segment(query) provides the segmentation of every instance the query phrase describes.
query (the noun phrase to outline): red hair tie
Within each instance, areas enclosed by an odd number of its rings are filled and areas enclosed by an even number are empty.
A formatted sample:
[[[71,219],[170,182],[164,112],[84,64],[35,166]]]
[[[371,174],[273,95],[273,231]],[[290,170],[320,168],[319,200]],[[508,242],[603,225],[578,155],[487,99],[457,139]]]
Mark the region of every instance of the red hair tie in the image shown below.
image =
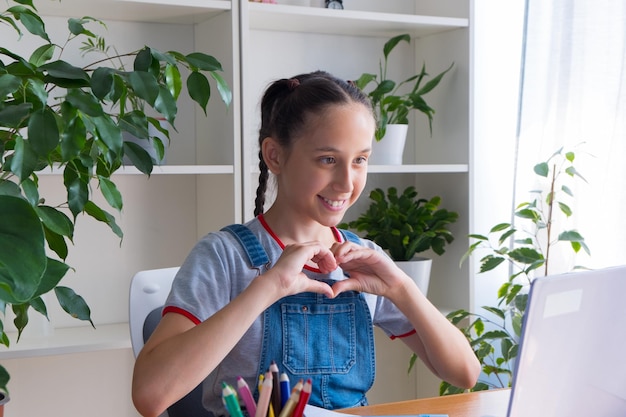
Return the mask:
[[[287,85],[290,91],[292,91],[300,85],[300,81],[296,78],[292,78],[287,80]]]

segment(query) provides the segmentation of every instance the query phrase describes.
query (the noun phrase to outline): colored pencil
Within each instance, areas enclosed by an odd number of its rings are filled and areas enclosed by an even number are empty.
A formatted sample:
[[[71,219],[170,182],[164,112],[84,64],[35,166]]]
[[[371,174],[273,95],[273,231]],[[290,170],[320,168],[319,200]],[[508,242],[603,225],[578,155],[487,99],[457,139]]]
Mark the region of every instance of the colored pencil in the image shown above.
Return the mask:
[[[237,387],[239,394],[242,399],[244,403],[249,417],[255,417],[256,411],[256,402],[255,402],[251,392],[249,386],[243,378],[240,375],[237,379]]]
[[[267,417],[270,402],[272,393],[272,389],[273,381],[272,377],[271,372],[267,372],[265,375],[262,386],[262,389],[260,390],[259,397],[256,410],[255,417]]]
[[[229,385],[225,381],[222,384],[222,399],[230,416],[233,417],[243,417],[243,414],[241,410],[235,390]]]
[[[281,409],[284,407],[290,396],[291,387],[290,386],[290,381],[288,376],[284,371],[280,376],[280,385],[281,405]]]
[[[280,389],[280,382],[279,369],[275,361],[272,361],[270,365],[269,369],[272,374],[273,380],[274,381],[273,386],[271,402],[275,417],[279,415],[282,408],[281,394]]]
[[[290,395],[288,399],[280,413],[279,417],[292,417],[293,410],[294,410],[299,400],[300,394],[303,387],[303,382],[301,379],[294,387],[291,391]]]
[[[306,405],[307,405],[312,389],[312,379],[307,379],[303,386],[298,402],[291,417],[302,417]]]

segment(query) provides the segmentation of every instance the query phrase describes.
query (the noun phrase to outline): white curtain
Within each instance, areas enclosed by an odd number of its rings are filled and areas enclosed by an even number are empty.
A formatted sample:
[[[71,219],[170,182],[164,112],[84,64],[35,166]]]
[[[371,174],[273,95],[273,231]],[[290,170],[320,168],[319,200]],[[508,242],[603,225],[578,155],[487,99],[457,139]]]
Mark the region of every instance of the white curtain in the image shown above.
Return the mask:
[[[558,148],[572,149],[577,153],[576,168],[586,179],[587,183],[579,181],[573,191],[575,199],[572,204],[573,216],[564,227],[578,230],[585,239],[592,256],[578,255],[575,260],[568,258],[551,258],[551,274],[567,271],[575,264],[595,268],[626,264],[626,0],[527,0],[525,43],[523,57],[515,189],[515,202],[529,201],[529,191],[537,187],[532,168],[535,163],[545,160]]]

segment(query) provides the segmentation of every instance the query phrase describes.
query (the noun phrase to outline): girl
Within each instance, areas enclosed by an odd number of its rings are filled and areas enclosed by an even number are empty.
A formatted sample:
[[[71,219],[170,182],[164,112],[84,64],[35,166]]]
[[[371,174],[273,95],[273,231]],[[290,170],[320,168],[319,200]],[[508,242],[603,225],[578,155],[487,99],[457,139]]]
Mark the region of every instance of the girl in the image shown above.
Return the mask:
[[[199,241],[181,267],[164,308],[162,320],[136,360],[133,382],[133,400],[140,414],[155,417],[202,382],[204,407],[218,416],[226,414],[220,397],[222,380],[232,384],[241,375],[252,386],[273,360],[294,380],[312,378],[313,386],[310,404],[331,409],[363,405],[374,378],[373,324],[381,327],[390,337],[397,337],[407,344],[436,376],[460,387],[473,387],[481,367],[464,336],[427,299],[409,277],[372,241],[351,242],[335,228],[351,205],[358,199],[365,185],[375,121],[370,101],[356,86],[320,71],[276,81],[266,90],[261,104],[260,153],[260,176],[255,215],[242,229],[211,233]],[[276,199],[267,211],[263,210],[269,171],[276,178]],[[250,260],[258,255],[261,262]]]

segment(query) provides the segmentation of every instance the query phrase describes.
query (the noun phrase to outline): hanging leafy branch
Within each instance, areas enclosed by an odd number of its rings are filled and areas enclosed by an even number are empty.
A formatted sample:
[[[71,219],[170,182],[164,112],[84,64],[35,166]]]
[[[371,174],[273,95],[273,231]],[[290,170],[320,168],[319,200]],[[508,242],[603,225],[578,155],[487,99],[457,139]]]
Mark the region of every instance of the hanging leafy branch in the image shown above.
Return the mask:
[[[197,52],[183,54],[175,51],[161,52],[149,46],[123,54],[116,53],[84,66],[76,66],[62,59],[63,52],[74,42],[82,40],[84,52],[89,52],[89,45],[103,47],[102,51],[108,51],[104,38],[97,36],[86,26],[105,23],[93,18],[69,19],[67,40],[62,46],[52,42],[32,0],[12,0],[13,5],[0,13],[0,22],[14,29],[18,37],[31,36],[44,42],[27,58],[5,46],[7,38],[0,40],[0,314],[0,343],[8,347],[10,343],[3,324],[7,307],[12,309],[19,338],[28,323],[28,314],[31,309],[48,317],[43,295],[53,290],[61,307],[70,315],[93,324],[89,308],[85,300],[71,289],[59,284],[70,268],[65,262],[68,255],[68,243],[73,243],[74,228],[78,215],[83,213],[105,224],[121,239],[123,234],[113,215],[93,202],[94,182],[108,205],[118,212],[123,209],[122,195],[110,176],[120,168],[125,156],[143,173],[150,175],[154,164],[148,152],[136,144],[124,141],[123,131],[142,139],[149,139],[149,125],[154,126],[169,139],[169,132],[160,126],[158,119],[145,113],[145,108],[165,118],[175,130],[177,102],[185,84],[191,98],[206,112],[212,89],[209,78],[213,80],[223,102],[228,106],[232,99],[231,91],[222,76],[222,65],[213,56]],[[40,196],[38,172],[48,168],[56,168],[67,193],[65,201],[52,205]],[[6,390],[9,375],[0,365],[0,389]],[[166,144],[154,139],[158,157],[162,158]],[[132,69],[124,69],[121,58],[132,59]],[[182,72],[190,74],[183,79]]]

